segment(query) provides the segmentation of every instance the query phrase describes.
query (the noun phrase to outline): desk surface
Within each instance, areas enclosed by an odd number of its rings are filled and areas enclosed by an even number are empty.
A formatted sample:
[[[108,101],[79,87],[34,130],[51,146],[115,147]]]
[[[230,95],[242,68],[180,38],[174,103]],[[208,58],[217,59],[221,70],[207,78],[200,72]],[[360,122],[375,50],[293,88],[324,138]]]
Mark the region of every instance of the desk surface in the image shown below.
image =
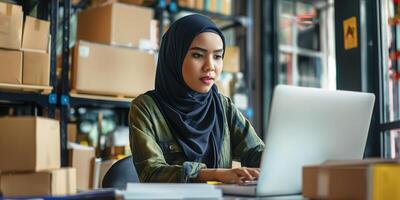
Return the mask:
[[[290,195],[286,196],[282,196],[266,197],[248,197],[228,196],[224,196],[223,199],[226,200],[307,200],[307,198],[305,198],[301,195]]]

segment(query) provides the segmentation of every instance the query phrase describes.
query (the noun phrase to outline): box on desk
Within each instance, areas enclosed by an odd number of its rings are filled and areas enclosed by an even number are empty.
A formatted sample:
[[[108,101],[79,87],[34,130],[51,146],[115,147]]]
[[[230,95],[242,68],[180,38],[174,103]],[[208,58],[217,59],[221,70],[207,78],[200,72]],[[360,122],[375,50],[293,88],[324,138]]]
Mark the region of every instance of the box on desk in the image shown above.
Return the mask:
[[[0,49],[0,83],[17,84],[21,84],[22,82],[22,53],[21,51],[9,50],[4,50]]]
[[[56,169],[60,167],[60,133],[59,122],[55,120],[38,117],[5,117],[0,119],[0,128],[1,132],[0,137],[0,170],[2,173],[7,172],[25,172],[52,169]]]
[[[11,173],[1,174],[0,184],[1,190],[4,196],[8,197],[19,196],[34,196],[57,195],[65,195],[72,194],[76,193],[76,170],[73,168],[59,168],[61,169],[46,170],[37,172],[29,173]]]
[[[82,93],[87,93],[111,95],[137,96],[145,92],[154,88],[155,76],[155,64],[154,55],[146,52],[128,48],[116,47],[79,41],[74,50],[72,80],[72,88]]]
[[[400,189],[400,164],[393,161],[374,160],[370,161],[366,161],[342,163],[331,163],[315,166],[307,166],[303,167],[303,196],[312,199],[349,199],[362,200],[367,199],[374,200],[399,199],[400,195],[399,187]]]
[[[149,43],[151,38],[151,21],[153,17],[153,11],[152,9],[136,6],[117,3],[107,5],[88,9],[82,12],[78,13],[77,35],[77,39],[106,44],[121,46],[136,47],[140,47],[141,43]]]
[[[21,47],[21,42],[23,26],[23,16],[22,7],[16,5],[0,2],[0,48],[13,49],[19,50]]]

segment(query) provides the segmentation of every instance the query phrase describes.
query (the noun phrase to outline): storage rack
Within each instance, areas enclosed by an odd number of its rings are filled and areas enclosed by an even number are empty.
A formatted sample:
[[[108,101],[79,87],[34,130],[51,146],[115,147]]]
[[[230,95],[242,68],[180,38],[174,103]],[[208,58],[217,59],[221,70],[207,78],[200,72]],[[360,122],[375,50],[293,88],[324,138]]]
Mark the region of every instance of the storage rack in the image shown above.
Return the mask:
[[[48,93],[29,92],[19,91],[24,88],[23,84],[19,90],[18,87],[18,85],[14,85],[18,90],[12,89],[6,89],[6,91],[3,87],[0,91],[0,101],[4,103],[29,103],[30,105],[39,106],[47,110],[47,116],[51,118],[55,118],[55,110],[57,102],[57,89],[56,66],[56,37],[55,37],[51,37],[50,74],[50,85],[53,89]],[[38,1],[38,5],[37,14],[38,18],[45,19],[47,20],[49,15],[50,14],[50,34],[53,36],[57,35],[57,30],[56,23],[57,25],[58,7],[58,0],[45,0],[43,1]],[[4,1],[2,2],[18,4],[23,6],[24,14],[31,9],[26,6],[24,6],[23,1]],[[50,7],[50,13],[49,12],[49,5]]]
[[[50,11],[50,35],[55,36],[57,32],[59,6],[63,6],[64,15],[62,21],[62,69],[60,82],[57,82],[56,71],[56,37],[51,36],[50,75],[50,84],[53,88],[50,94],[25,93],[11,92],[4,92],[0,90],[0,101],[21,102],[31,102],[44,108],[47,108],[49,117],[54,118],[55,114],[56,108],[60,108],[60,122],[61,156],[61,162],[62,166],[66,166],[68,157],[67,146],[67,126],[69,119],[69,112],[71,108],[85,107],[100,108],[110,108],[122,110],[128,110],[130,106],[130,101],[126,99],[111,98],[103,97],[99,98],[89,95],[76,95],[71,92],[69,86],[70,81],[68,76],[70,67],[69,58],[70,53],[69,44],[70,38],[69,34],[70,30],[70,20],[72,8],[71,0],[63,0],[61,5],[59,0],[40,0],[38,3],[38,18],[47,19],[49,9]],[[231,22],[229,24],[220,28],[223,30],[240,26],[246,26],[247,32],[251,31],[248,26],[251,14],[249,12],[247,16],[229,16],[221,14],[181,7],[179,7],[175,1],[171,1],[167,7],[166,0],[159,0],[154,7],[156,18],[159,22],[159,34],[163,34],[163,24],[165,17],[163,12],[169,11],[171,21],[174,15],[181,11],[195,12],[203,14],[211,17]],[[82,0],[76,8],[84,7],[88,0]],[[246,40],[251,41],[251,34],[247,34]],[[245,59],[246,66],[251,66],[247,61],[251,59]],[[12,3],[21,4],[17,0]],[[248,1],[250,5],[252,1]],[[60,87],[56,87],[59,83]]]

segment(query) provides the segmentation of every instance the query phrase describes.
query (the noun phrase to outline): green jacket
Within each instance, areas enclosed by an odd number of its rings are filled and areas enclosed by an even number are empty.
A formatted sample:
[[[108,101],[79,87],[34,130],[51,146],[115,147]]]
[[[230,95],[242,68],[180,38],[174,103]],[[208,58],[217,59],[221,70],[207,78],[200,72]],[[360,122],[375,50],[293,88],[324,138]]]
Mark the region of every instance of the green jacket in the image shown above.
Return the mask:
[[[185,156],[173,135],[173,130],[170,130],[162,114],[154,100],[149,95],[141,95],[132,101],[129,116],[130,138],[130,143],[134,164],[138,173],[141,182],[195,182],[200,168],[206,168],[205,164],[196,162],[188,162]],[[225,125],[220,154],[219,166],[226,168],[231,168],[232,160],[237,160],[241,162],[242,166],[253,167],[259,167],[261,156],[264,149],[264,143],[257,135],[254,129],[249,122],[240,112],[235,106],[229,98],[221,95],[221,101],[223,105]]]

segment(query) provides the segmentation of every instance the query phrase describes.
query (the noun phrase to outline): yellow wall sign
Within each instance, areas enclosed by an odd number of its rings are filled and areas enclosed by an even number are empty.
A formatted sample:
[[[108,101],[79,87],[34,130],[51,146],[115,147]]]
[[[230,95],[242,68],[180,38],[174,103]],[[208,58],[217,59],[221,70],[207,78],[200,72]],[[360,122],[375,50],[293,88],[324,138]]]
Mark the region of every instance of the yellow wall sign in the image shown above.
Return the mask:
[[[357,20],[355,16],[354,16],[343,21],[344,40],[344,46],[345,50],[353,49],[358,47],[358,43],[357,24]]]

